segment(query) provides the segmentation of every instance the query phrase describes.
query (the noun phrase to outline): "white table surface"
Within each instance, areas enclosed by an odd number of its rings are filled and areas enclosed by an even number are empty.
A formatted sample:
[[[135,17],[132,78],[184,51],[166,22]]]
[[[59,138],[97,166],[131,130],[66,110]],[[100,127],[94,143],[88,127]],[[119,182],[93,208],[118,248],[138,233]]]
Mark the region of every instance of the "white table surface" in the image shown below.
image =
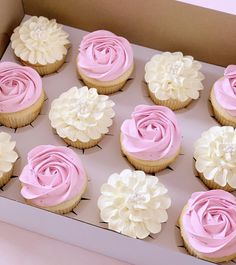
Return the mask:
[[[1,254],[0,265],[62,265],[91,265],[127,265],[127,264],[99,254],[74,246],[49,238],[19,228],[2,222],[0,222],[0,244]]]
[[[179,2],[183,2],[189,4],[195,5],[201,7],[210,9],[218,11],[223,12],[234,15],[236,15],[236,1],[234,0],[213,0],[215,1],[209,0],[178,0]]]

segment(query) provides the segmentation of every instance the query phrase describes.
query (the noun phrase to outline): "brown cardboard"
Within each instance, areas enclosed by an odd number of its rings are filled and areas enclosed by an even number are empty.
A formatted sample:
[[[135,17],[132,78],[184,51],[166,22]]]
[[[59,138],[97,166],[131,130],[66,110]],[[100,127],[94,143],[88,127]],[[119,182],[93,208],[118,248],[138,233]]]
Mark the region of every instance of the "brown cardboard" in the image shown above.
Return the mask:
[[[0,7],[1,5],[0,12],[0,58],[3,53],[9,41],[9,39],[13,30],[20,22],[24,14],[23,8],[21,0],[0,0]]]
[[[130,42],[164,51],[181,51],[185,54],[193,55],[196,59],[207,62],[224,66],[229,64],[236,63],[236,16],[199,7],[186,4],[171,0],[122,0],[118,1],[102,0],[66,0],[23,0],[24,8],[26,14],[35,15],[43,15],[51,18],[55,18],[61,23],[86,30],[91,31],[98,29],[108,29],[129,39]]]

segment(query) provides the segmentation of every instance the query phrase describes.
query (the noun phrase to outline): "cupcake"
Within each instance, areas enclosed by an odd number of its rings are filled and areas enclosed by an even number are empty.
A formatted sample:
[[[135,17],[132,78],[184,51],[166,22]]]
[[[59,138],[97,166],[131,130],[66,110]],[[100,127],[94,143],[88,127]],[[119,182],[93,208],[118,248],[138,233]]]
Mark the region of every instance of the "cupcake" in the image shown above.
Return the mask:
[[[11,137],[8,133],[2,132],[0,132],[0,187],[1,187],[7,183],[10,179],[12,175],[13,170],[13,166],[16,161],[18,157],[17,153],[14,150],[16,143],[13,141],[11,141]]]
[[[176,159],[180,151],[181,141],[181,133],[174,112],[168,108],[163,106],[154,106],[140,105],[135,107],[135,109],[131,116],[131,118],[124,121],[121,127],[121,150],[131,164],[137,169],[143,170],[147,173],[154,173],[164,169]]]
[[[109,229],[128,236],[134,238],[144,239],[151,234],[155,234],[161,232],[161,224],[168,220],[167,210],[171,204],[171,200],[167,193],[168,191],[163,184],[159,182],[158,178],[151,175],[147,175],[142,171],[132,171],[129,169],[125,169],[120,174],[114,173],[108,178],[108,182],[102,185],[101,190],[101,195],[98,200],[98,206],[100,210],[100,216],[102,220],[108,224]]]
[[[166,106],[174,110],[181,109],[189,105],[191,101],[199,98],[199,91],[203,89],[202,80],[204,79],[204,75],[200,72],[201,64],[197,61],[194,60],[192,56],[185,56],[180,52],[176,52],[172,53],[168,52],[164,52],[164,53],[153,56],[149,62],[145,66],[145,80],[148,85],[148,91],[151,98],[155,104],[160,105]]]
[[[83,193],[84,193],[87,186],[87,177],[81,161],[76,153],[66,147],[49,145],[41,145],[34,148],[29,152],[27,157],[28,163],[23,169],[19,177],[22,186],[21,190],[21,194],[25,199],[28,204],[51,211],[57,213],[64,214],[70,212],[79,202]]]
[[[224,125],[236,127],[236,65],[230,65],[225,69],[224,73],[224,77],[221,78],[217,81],[216,81],[211,90],[210,97],[211,104],[213,109],[213,112],[215,117],[221,125]]]
[[[80,88],[74,87],[63,93],[56,99],[52,102],[49,114],[49,118],[51,122],[51,126],[55,129],[58,135],[68,144],[77,148],[84,149],[96,146],[105,134],[108,133],[108,129],[112,124],[112,119],[115,114],[112,108],[114,106],[114,102],[110,100],[108,96],[102,95],[98,95],[97,90],[94,88],[89,89],[85,86]]]
[[[132,73],[134,65],[133,60],[133,52],[130,43],[124,38],[116,35],[111,32],[103,30],[99,30],[88,34],[83,38],[79,48],[79,52],[77,60],[77,66],[78,72],[84,83],[89,87],[93,87],[97,88],[99,94],[108,94],[113,93],[120,90]]]
[[[215,126],[206,131],[202,133],[201,138],[196,141],[195,146],[194,157],[196,161],[195,166],[198,172],[199,176],[209,189],[222,189],[228,191],[232,191],[236,190],[236,129],[230,126]]]
[[[63,64],[65,60],[69,45],[68,35],[63,29],[62,31],[62,26],[57,24],[55,19],[50,20],[45,17],[40,16],[40,17],[33,16],[15,29],[11,37],[11,45],[14,52],[19,61],[23,64],[31,67],[35,69],[40,75],[44,75],[52,73],[58,70]]]
[[[44,92],[42,86],[42,81],[40,77],[37,72],[33,69],[29,67],[22,66],[15,63],[9,62],[2,62],[0,65],[0,123],[6,127],[15,128],[22,127],[27,125],[34,121],[40,112],[43,105],[44,99]]]
[[[227,192],[222,190],[210,190],[212,191],[197,192],[193,193],[187,204],[182,211],[179,221],[181,233],[185,245],[190,254],[204,260],[216,263],[221,262],[229,261],[236,258],[236,197]]]

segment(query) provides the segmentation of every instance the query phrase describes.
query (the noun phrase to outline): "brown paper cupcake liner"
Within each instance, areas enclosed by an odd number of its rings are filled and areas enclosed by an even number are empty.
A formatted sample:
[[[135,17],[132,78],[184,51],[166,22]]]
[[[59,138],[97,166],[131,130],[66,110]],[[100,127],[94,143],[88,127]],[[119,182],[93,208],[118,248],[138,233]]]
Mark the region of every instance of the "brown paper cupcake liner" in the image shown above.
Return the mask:
[[[96,146],[101,140],[103,136],[103,135],[98,139],[92,139],[88,142],[82,142],[78,140],[76,141],[71,141],[71,140],[67,138],[63,138],[64,141],[71,146],[72,146],[79,149],[86,149]]]
[[[133,71],[133,66],[134,68],[133,64],[130,69],[129,69],[121,76],[115,80],[113,81],[101,81],[94,79],[88,77],[82,73],[81,72],[77,66],[78,74],[81,78],[85,84],[87,86],[90,88],[96,88],[98,93],[106,95],[114,93],[118,91],[123,87],[127,80],[129,78]]]
[[[183,218],[184,214],[187,209],[188,206],[186,205],[183,209],[179,219],[179,224],[181,236],[183,240],[184,245],[186,249],[189,253],[189,254],[198,258],[204,260],[216,263],[222,262],[226,262],[232,260],[236,258],[236,251],[235,254],[228,256],[226,256],[218,258],[213,258],[205,256],[194,249],[190,244],[184,231],[185,231],[183,223]]]
[[[45,96],[44,92],[43,91],[40,97],[34,104],[27,108],[23,110],[17,112],[9,113],[0,113],[0,123],[5,126],[8,127],[13,128],[17,128],[25,126],[31,123],[32,122],[36,119],[40,112],[44,102]]]
[[[160,105],[168,107],[173,110],[178,110],[183,108],[189,105],[192,101],[192,99],[190,98],[185,101],[182,102],[178,100],[172,99],[164,100],[160,100],[157,98],[156,97],[154,93],[152,93],[148,88],[149,95],[152,100],[156,105]]]
[[[210,180],[206,179],[202,173],[198,172],[198,174],[203,183],[210,189],[221,189],[226,191],[231,192],[235,191],[236,189],[232,187],[227,183],[226,186],[221,186],[214,181],[215,180]]]

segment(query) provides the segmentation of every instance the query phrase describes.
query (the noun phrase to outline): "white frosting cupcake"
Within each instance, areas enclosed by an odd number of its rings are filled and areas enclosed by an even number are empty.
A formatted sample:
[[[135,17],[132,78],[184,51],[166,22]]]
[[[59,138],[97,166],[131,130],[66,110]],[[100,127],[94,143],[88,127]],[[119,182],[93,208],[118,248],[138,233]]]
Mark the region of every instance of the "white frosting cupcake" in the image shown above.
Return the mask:
[[[112,119],[115,114],[112,108],[114,106],[114,102],[110,100],[108,96],[102,95],[98,95],[97,90],[94,88],[89,89],[85,86],[80,88],[74,87],[63,93],[56,99],[52,102],[49,114],[49,118],[51,122],[51,126],[56,129],[57,134],[65,140],[69,144],[78,148],[89,148],[97,144],[101,139],[104,134],[108,133],[108,129],[112,124]]]
[[[182,108],[186,106],[190,103],[192,99],[199,99],[199,91],[203,89],[202,80],[204,79],[204,75],[200,72],[201,64],[197,61],[194,60],[192,56],[185,56],[180,52],[176,52],[172,53],[168,52],[164,52],[164,53],[153,56],[149,62],[145,66],[145,80],[148,84],[148,89],[151,97],[156,104],[160,105],[164,105],[174,110]]]
[[[119,174],[115,173],[110,176],[107,183],[102,185],[101,190],[102,195],[98,198],[98,206],[101,212],[100,213],[101,219],[108,224],[109,229],[134,238],[138,238],[142,239],[147,237],[151,233],[159,233],[161,230],[161,223],[166,222],[168,218],[166,210],[171,206],[171,200],[167,194],[167,190],[164,185],[159,182],[157,177],[151,175],[147,175],[142,171],[132,171],[129,169],[125,169]]]
[[[13,141],[11,141],[11,137],[8,133],[2,132],[0,132],[0,186],[2,186],[6,184],[9,180],[12,174],[13,166],[18,157],[17,153],[14,150],[16,143]]]
[[[56,71],[56,65],[57,67],[63,63],[67,52],[67,47],[69,43],[68,36],[66,32],[62,30],[62,26],[56,23],[55,19],[50,20],[46,18],[41,16],[39,17],[33,16],[15,29],[11,37],[12,44],[11,44],[16,56],[20,59],[22,63],[33,66],[41,74],[48,74],[46,73],[41,73],[40,70],[53,70]],[[48,66],[48,69],[47,68],[41,66]],[[51,66],[49,69],[49,65]]]
[[[228,191],[232,191],[236,189],[236,129],[230,126],[213,126],[209,130],[202,133],[201,138],[196,141],[195,146],[194,158],[196,159],[196,168],[201,178],[206,185],[210,188],[220,188]]]

